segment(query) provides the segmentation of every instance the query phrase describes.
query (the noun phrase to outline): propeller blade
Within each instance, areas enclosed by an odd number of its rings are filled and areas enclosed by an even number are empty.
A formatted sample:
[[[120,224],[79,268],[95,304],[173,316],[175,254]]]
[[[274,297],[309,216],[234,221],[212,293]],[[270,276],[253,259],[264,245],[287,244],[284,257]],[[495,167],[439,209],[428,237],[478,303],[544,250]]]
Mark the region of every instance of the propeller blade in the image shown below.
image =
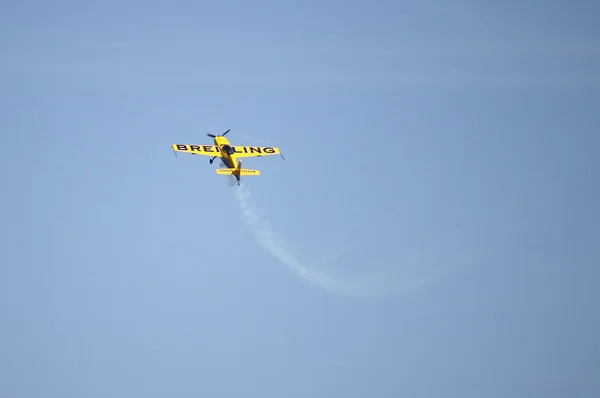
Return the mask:
[[[213,137],[217,137],[215,135],[208,133],[207,132],[207,136],[215,138]]]
[[[224,136],[231,130],[229,129],[224,133],[221,135]]]

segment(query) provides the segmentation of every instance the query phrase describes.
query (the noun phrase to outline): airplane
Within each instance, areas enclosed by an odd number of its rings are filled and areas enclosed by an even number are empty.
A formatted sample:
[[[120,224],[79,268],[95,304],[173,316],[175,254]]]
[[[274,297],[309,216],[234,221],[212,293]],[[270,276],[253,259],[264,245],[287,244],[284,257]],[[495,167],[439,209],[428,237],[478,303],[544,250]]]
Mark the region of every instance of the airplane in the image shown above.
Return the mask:
[[[221,135],[215,135],[208,133],[207,136],[213,138],[214,145],[171,144],[176,156],[178,152],[189,153],[193,155],[204,155],[213,157],[208,161],[211,165],[216,158],[220,158],[222,167],[224,166],[227,168],[220,168],[216,169],[216,173],[222,175],[233,175],[236,179],[239,187],[242,175],[251,176],[259,176],[261,171],[252,169],[246,169],[242,168],[242,162],[237,158],[248,157],[257,157],[268,156],[278,154],[285,160],[278,147],[243,146],[232,146],[225,136],[230,130],[230,128]]]

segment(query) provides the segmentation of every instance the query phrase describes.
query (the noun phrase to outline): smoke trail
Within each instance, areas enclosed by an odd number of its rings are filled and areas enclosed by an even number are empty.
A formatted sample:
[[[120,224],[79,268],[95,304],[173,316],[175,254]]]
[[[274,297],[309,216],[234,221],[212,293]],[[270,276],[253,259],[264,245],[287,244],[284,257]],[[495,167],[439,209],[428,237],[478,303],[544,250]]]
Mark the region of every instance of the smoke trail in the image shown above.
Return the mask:
[[[356,295],[380,296],[391,294],[410,294],[431,286],[439,282],[451,274],[463,269],[469,261],[469,253],[453,245],[442,242],[430,242],[426,246],[403,254],[397,253],[394,267],[387,270],[381,269],[377,271],[370,269],[370,275],[350,280],[308,268],[284,247],[274,233],[269,222],[262,218],[255,205],[249,200],[250,192],[242,186],[235,187],[235,195],[240,204],[244,220],[248,225],[261,246],[284,264],[299,277],[310,283],[335,292]],[[336,251],[332,251],[326,257],[329,261],[333,260],[330,255],[337,257]],[[349,247],[345,246],[340,248],[338,252],[348,251]],[[456,252],[461,253],[456,259]]]
[[[262,247],[286,265],[297,275],[306,281],[326,289],[342,293],[357,294],[376,294],[376,292],[368,289],[360,283],[350,281],[342,280],[332,275],[318,271],[309,269],[292,255],[278,242],[269,222],[261,218],[254,204],[249,201],[250,193],[241,185],[235,190],[235,194],[240,204],[244,220],[248,225]]]
[[[228,175],[227,177],[228,186],[233,187],[237,185],[237,181],[235,177],[232,175]]]

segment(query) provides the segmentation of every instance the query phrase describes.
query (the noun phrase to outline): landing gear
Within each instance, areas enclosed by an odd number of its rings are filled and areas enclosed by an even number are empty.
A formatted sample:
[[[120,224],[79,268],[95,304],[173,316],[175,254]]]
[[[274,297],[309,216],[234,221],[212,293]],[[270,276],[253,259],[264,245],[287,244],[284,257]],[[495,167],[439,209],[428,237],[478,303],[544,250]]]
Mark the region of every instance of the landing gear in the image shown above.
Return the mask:
[[[210,162],[208,163],[212,164],[216,157],[217,156],[214,157],[208,161]]]

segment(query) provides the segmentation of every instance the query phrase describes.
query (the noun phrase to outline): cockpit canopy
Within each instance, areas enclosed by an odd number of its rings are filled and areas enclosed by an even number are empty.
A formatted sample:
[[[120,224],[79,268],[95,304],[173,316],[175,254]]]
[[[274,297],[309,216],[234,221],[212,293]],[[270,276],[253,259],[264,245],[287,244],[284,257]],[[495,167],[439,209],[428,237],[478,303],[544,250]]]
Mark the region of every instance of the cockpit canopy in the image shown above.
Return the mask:
[[[222,150],[223,148],[223,151],[230,155],[234,154],[234,152],[233,148],[229,145],[223,145]]]

